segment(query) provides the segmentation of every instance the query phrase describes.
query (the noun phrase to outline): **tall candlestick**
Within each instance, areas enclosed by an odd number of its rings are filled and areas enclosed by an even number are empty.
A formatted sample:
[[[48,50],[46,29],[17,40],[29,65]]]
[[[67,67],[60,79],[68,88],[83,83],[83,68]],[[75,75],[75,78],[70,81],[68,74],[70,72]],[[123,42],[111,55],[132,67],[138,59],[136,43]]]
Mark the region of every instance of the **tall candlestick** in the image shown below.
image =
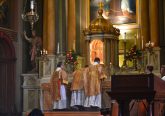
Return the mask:
[[[126,58],[126,31],[124,34],[124,61]],[[125,66],[125,61],[124,64]]]
[[[136,41],[136,33],[135,36],[135,46],[137,42]]]
[[[126,42],[126,31],[124,34],[124,42]]]
[[[75,40],[73,40],[73,49],[75,52]]]
[[[57,54],[59,54],[59,43],[58,41],[57,50]]]
[[[144,44],[143,41],[143,35],[142,37],[142,51],[144,46],[143,45]]]

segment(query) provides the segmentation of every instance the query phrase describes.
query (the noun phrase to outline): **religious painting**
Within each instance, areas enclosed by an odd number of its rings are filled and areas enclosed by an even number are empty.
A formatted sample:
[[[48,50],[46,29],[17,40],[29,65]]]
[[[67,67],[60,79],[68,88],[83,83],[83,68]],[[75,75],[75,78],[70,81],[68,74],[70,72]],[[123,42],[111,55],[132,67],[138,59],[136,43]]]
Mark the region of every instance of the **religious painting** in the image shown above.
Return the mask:
[[[5,27],[9,25],[8,22],[9,24],[9,4],[7,0],[0,0],[0,25],[1,27]]]
[[[103,17],[108,20],[110,20],[112,24],[121,24],[136,23],[136,0],[102,0],[102,1],[104,5],[103,9],[104,9]],[[97,18],[97,11],[99,7],[98,5],[100,1],[101,0],[91,0],[90,5],[90,15],[91,13],[90,19],[92,20],[96,18]]]
[[[100,62],[102,65],[103,61],[103,42],[100,40],[96,40],[98,39],[94,40],[90,43],[90,63],[93,64],[94,62],[95,57],[96,57],[100,58]]]

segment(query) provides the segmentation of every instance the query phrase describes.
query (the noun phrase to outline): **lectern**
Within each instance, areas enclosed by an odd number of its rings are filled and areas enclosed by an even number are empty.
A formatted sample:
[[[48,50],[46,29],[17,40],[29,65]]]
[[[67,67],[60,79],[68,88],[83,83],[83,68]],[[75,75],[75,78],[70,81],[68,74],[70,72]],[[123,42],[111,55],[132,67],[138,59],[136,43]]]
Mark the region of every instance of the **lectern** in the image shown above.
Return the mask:
[[[108,92],[108,93],[112,100],[113,99],[117,100],[117,101],[119,105],[119,116],[130,116],[129,107],[129,103],[130,105],[131,100],[139,100],[146,99],[149,105],[147,107],[148,115],[153,116],[154,113],[152,109],[152,102],[154,99],[156,92],[156,91],[154,88],[154,75],[152,74],[140,74],[138,75],[112,75],[111,91]],[[157,76],[156,78],[158,78]]]

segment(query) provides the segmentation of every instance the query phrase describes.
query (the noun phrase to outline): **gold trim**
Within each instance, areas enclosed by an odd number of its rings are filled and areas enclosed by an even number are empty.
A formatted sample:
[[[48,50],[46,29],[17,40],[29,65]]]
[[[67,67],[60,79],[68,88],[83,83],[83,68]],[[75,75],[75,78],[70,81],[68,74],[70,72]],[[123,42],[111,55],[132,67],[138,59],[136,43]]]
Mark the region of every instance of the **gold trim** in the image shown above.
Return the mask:
[[[86,22],[87,20],[86,25],[87,23],[86,28],[87,28],[90,23],[90,0],[87,0],[87,15],[86,19],[87,17]]]

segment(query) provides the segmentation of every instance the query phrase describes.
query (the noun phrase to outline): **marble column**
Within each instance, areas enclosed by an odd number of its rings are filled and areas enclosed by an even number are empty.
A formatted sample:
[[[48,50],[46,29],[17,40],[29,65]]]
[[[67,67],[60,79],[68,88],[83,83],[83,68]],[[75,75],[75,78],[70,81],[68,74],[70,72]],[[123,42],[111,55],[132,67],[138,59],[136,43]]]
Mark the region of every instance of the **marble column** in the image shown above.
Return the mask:
[[[43,48],[48,50],[48,54],[53,55],[51,54],[55,54],[55,0],[44,0],[44,9],[43,13],[44,11],[43,22]]]
[[[158,0],[149,0],[149,14],[150,18],[149,16],[150,20],[150,34],[151,42],[154,42],[155,46],[158,46],[158,38],[159,40],[158,35]]]
[[[87,29],[89,27],[90,21],[90,1],[88,0],[81,0],[80,3],[81,1],[80,5],[81,3],[81,9],[80,14],[81,26],[80,24],[81,31]],[[89,46],[88,42],[86,42],[85,38],[83,34],[84,33],[80,33],[82,34],[80,38],[80,44],[81,42],[80,47],[80,51],[81,57],[82,55],[85,59],[86,57],[85,62],[87,64],[91,62],[89,61],[88,60],[88,56],[89,58],[88,54],[87,49],[88,51],[87,46],[88,48]],[[87,47],[85,47],[86,45]]]
[[[69,1],[63,0],[57,0],[55,1],[56,7],[56,22],[55,20],[56,26],[56,39],[57,37],[56,43],[59,43],[59,50],[60,54],[64,53],[66,52],[67,44],[66,45],[67,41],[67,35],[66,37],[67,33],[66,29],[67,25],[67,19],[66,21],[67,11],[66,13],[67,3]]]
[[[149,0],[140,0],[139,3],[139,12],[138,10],[139,16],[138,23],[140,24],[141,28],[141,38],[143,35],[144,41],[143,39],[144,46],[149,40],[150,42],[150,33],[149,18],[149,5],[148,7],[149,3]]]
[[[75,5],[75,0],[69,0],[68,3],[68,20],[67,18],[68,22],[68,29],[67,27],[68,35],[68,50],[74,50],[75,52],[75,48],[76,36],[76,16],[75,12],[76,14]]]
[[[47,42],[48,44],[47,39],[47,0],[44,0],[43,9],[43,15],[44,13],[43,18],[43,48],[46,48],[47,50],[47,44],[48,46]]]
[[[55,26],[56,26],[55,22],[56,16],[56,5],[55,1],[57,0],[44,0],[43,16],[43,48],[47,50],[48,52],[48,53],[47,57],[41,57],[39,61],[39,80],[40,94],[39,95],[40,99],[40,108],[43,110],[51,110],[50,105],[51,103],[49,91],[44,89],[43,85],[47,85],[45,84],[49,83],[49,78],[50,80],[51,76],[55,69],[55,49],[57,44],[56,43],[56,36],[55,32],[56,30]]]

